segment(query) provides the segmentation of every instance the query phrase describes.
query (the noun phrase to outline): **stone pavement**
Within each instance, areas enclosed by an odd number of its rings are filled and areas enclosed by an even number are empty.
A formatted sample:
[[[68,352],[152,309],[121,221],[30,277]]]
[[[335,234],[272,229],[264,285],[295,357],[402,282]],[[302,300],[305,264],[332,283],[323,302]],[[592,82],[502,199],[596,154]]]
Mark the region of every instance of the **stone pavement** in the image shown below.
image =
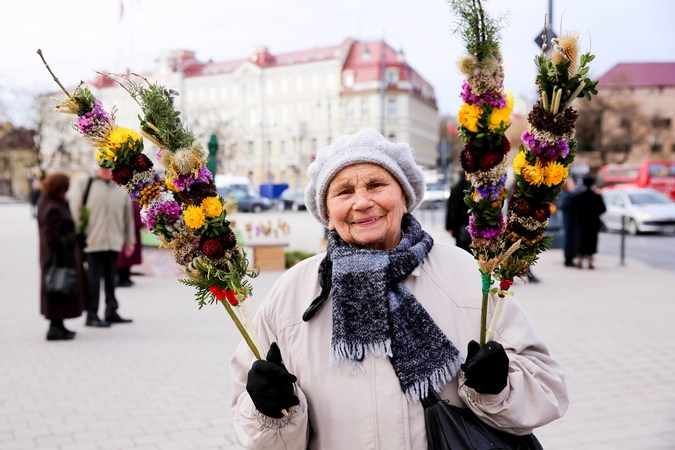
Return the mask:
[[[68,342],[46,342],[47,323],[39,314],[37,259],[37,231],[27,205],[2,204],[0,214],[0,449],[237,449],[231,430],[229,360],[240,338],[223,308],[215,304],[198,311],[191,289],[179,284],[174,276],[137,276],[135,287],[118,289],[121,315],[133,318],[135,322],[101,330],[85,327],[83,318],[68,320],[66,325],[78,332],[76,339]],[[550,250],[534,269],[541,282],[536,284],[517,283],[513,288],[565,372],[572,401],[567,416],[535,432],[546,449],[674,449],[675,443],[675,329],[672,325],[675,307],[669,296],[675,286],[673,274],[630,260],[621,268],[614,256],[599,255],[595,271],[563,268],[560,250]],[[254,296],[247,302],[254,311],[281,272],[264,272],[254,282]],[[452,241],[442,229],[430,225],[429,230],[437,241]],[[306,213],[301,220],[312,220]]]

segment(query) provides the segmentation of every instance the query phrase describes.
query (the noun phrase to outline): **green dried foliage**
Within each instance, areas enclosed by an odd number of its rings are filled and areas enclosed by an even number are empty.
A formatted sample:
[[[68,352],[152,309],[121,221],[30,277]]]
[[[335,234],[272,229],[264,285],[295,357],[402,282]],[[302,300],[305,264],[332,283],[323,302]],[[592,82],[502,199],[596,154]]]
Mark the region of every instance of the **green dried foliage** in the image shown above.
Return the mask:
[[[74,98],[78,105],[78,111],[77,113],[78,117],[83,115],[93,110],[93,104],[96,99],[94,95],[91,92],[88,87],[78,87],[73,94],[73,98]]]
[[[148,87],[132,82],[128,87],[130,94],[141,104],[144,116],[139,118],[142,131],[151,136],[166,149],[173,151],[183,148],[189,148],[195,140],[194,136],[180,120],[174,106],[172,94],[159,84],[153,84]]]
[[[482,7],[481,0],[448,0],[449,5],[457,17],[456,26],[452,33],[459,33],[463,40],[468,53],[476,57],[478,61],[499,56],[499,48],[500,30],[505,20],[505,16],[494,18],[487,14]]]

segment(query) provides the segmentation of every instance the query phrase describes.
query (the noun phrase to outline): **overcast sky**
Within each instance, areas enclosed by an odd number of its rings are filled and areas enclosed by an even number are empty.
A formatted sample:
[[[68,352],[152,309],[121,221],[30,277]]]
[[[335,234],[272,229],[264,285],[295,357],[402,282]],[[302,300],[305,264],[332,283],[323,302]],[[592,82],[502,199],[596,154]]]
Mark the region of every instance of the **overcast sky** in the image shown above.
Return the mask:
[[[267,46],[273,54],[339,44],[347,37],[365,40],[384,38],[394,48],[403,49],[411,66],[435,87],[440,113],[456,115],[462,78],[454,66],[463,49],[459,36],[452,34],[454,18],[447,3],[442,0],[345,0],[329,2],[317,0],[189,0],[22,0],[3,3],[0,30],[0,93],[11,91],[32,92],[53,91],[56,87],[35,52],[40,46],[52,68],[65,85],[74,85],[80,80],[92,80],[93,70],[121,71],[127,68],[137,71],[151,71],[161,53],[180,48],[196,51],[198,60],[222,61],[249,57],[257,45]],[[591,46],[598,58],[592,63],[591,76],[598,77],[619,62],[675,61],[675,0],[554,0],[554,30],[558,32],[561,15],[564,11],[563,28],[579,31],[584,51]],[[549,0],[493,0],[484,3],[487,10],[496,15],[509,11],[508,24],[503,33],[502,44],[506,74],[505,86],[517,95],[533,100],[535,71],[533,60],[538,51],[533,39],[542,31],[544,13],[548,11]]]

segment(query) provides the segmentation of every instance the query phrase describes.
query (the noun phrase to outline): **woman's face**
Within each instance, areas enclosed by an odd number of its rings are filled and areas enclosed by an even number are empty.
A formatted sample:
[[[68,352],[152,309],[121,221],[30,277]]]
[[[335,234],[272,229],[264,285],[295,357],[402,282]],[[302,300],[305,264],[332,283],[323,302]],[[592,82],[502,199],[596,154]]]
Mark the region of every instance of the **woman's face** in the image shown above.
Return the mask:
[[[391,250],[399,244],[401,237],[401,225],[402,217],[407,211],[405,196],[397,180],[379,165],[361,163],[344,168],[338,172],[329,185],[326,198],[329,220],[329,229],[335,230],[345,242],[351,245],[381,250]]]

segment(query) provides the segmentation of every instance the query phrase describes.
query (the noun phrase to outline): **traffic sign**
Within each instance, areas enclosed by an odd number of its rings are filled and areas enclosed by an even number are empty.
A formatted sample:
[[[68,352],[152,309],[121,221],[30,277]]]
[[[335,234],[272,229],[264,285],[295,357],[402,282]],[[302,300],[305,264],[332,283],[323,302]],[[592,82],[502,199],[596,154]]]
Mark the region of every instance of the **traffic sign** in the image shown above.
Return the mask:
[[[551,41],[552,39],[557,37],[557,36],[553,31],[553,30],[547,28],[547,42],[546,40],[547,45],[547,49],[551,47]],[[534,40],[538,47],[541,49],[543,41],[542,43],[541,33],[536,36],[535,40]]]

